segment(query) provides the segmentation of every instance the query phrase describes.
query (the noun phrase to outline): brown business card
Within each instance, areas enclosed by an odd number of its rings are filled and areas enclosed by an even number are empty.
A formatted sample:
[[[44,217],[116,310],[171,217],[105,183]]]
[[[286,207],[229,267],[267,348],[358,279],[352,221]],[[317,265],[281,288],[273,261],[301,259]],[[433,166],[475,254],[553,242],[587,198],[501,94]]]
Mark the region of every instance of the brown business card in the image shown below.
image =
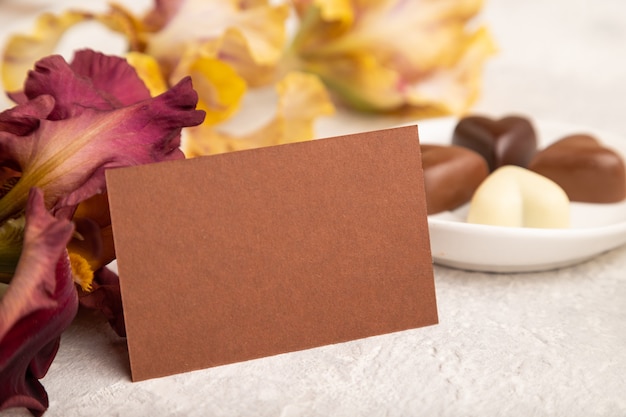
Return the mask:
[[[136,381],[424,326],[438,323],[419,142],[416,125],[313,141],[156,164],[110,170],[106,174],[127,333],[132,379]]]

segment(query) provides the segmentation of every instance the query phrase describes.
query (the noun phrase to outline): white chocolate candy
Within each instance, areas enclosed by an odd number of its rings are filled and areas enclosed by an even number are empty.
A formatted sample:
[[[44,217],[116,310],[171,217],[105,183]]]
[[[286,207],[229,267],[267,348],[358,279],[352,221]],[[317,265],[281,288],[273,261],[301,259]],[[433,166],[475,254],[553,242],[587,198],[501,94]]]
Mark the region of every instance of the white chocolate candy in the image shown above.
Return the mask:
[[[570,203],[567,195],[561,187],[551,180],[543,176],[521,167],[508,165],[497,169],[490,174],[476,190],[471,201],[467,221],[469,223],[516,227],[553,228],[565,228],[569,227],[570,209]]]

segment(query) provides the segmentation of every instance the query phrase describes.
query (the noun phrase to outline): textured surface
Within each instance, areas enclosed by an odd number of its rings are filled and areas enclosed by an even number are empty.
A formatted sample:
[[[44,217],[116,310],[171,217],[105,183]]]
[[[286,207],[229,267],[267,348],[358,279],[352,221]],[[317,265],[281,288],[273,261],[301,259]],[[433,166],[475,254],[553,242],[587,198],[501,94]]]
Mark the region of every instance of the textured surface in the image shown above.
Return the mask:
[[[626,248],[621,248],[578,266],[555,271],[527,274],[476,274],[435,266],[440,325],[137,383],[130,383],[126,345],[103,324],[89,315],[81,315],[63,337],[61,351],[43,382],[51,398],[49,416],[105,415],[110,416],[166,415],[175,416],[401,416],[416,415],[439,416],[626,416]],[[542,119],[587,125],[626,136],[623,112],[626,107],[626,4],[621,0],[586,1],[582,0],[493,0],[486,3],[485,15],[498,41],[501,52],[488,66],[482,98],[476,108],[494,115],[520,111]],[[14,18],[36,11],[35,5],[50,3],[42,1],[4,0],[0,6],[0,28]],[[6,415],[25,415],[19,410]]]
[[[435,272],[441,324],[435,326],[158,379],[135,383],[130,382],[126,346],[106,326],[83,314],[65,335],[61,351],[44,383],[51,398],[50,414],[67,416],[100,415],[261,416],[311,416],[502,415],[517,416],[540,415],[582,415],[622,416],[626,410],[623,392],[626,381],[626,362],[623,351],[626,346],[626,282],[621,271],[626,270],[626,251],[619,250],[577,267],[553,272],[517,275],[469,273],[436,267]]]

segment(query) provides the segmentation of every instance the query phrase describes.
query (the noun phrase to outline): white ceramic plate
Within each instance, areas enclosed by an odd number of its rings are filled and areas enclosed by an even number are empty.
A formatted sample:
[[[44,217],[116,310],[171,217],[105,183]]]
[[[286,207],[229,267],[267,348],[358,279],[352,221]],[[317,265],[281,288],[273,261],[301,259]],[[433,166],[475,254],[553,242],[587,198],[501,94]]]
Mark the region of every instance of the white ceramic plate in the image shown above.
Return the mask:
[[[571,229],[547,229],[502,227],[465,223],[468,205],[455,210],[428,216],[432,256],[435,263],[460,269],[489,272],[526,272],[546,270],[567,266],[582,262],[626,243],[626,201],[615,204],[595,204],[571,203]],[[568,124],[532,120],[538,135],[540,149],[567,135],[575,133],[587,133],[595,135],[603,144],[626,156],[626,139],[607,132]],[[407,124],[385,118],[365,118],[361,116],[341,114],[320,124],[318,131],[323,137],[384,128],[393,125]],[[458,120],[454,118],[442,118],[417,122],[421,143],[450,144],[453,130]]]
[[[470,224],[464,221],[468,209],[467,205],[451,212],[444,212],[429,216],[429,224],[432,254],[435,263],[462,269],[493,272],[525,272],[551,269],[575,264],[586,260],[626,243],[626,201],[614,204],[595,204],[571,203],[571,229],[549,229],[517,228]],[[539,136],[540,148],[568,134],[577,133],[592,133],[605,145],[611,148],[626,156],[626,138],[621,138],[606,132],[558,123],[533,121]],[[418,123],[422,143],[432,143],[449,144],[456,119],[437,119]]]

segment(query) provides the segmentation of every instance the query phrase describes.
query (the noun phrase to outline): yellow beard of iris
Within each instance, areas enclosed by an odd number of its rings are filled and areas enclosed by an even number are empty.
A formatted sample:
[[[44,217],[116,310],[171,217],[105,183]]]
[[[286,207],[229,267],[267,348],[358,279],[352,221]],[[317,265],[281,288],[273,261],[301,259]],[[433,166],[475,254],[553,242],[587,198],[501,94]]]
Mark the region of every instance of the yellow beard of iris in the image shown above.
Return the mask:
[[[70,252],[69,256],[73,277],[74,282],[80,286],[83,291],[90,292],[92,289],[92,284],[94,276],[94,273],[86,259],[79,255],[75,253]]]

